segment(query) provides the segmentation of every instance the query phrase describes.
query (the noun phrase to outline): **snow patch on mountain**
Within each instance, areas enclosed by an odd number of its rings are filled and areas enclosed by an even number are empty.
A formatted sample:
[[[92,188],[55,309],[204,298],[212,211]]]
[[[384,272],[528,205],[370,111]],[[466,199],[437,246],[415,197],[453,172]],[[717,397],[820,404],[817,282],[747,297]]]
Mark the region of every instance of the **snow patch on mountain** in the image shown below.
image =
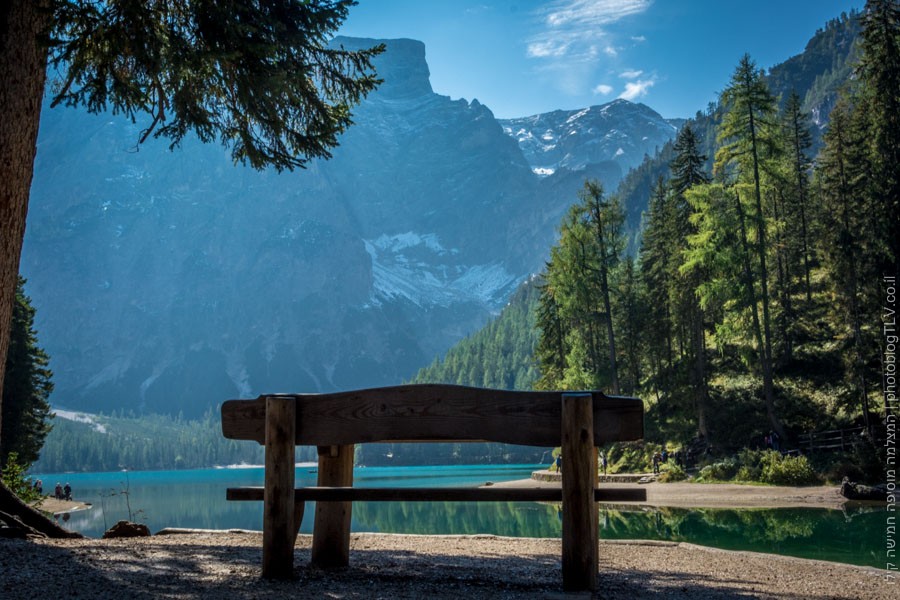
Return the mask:
[[[447,307],[459,302],[478,302],[497,309],[519,282],[519,277],[511,273],[499,262],[471,265],[462,264],[456,261],[460,250],[453,248],[445,248],[440,242],[436,234],[422,234],[407,232],[393,235],[383,235],[373,240],[364,240],[366,250],[372,259],[373,289],[370,305],[377,306],[386,301],[405,299],[420,307],[438,306]]]
[[[51,411],[56,417],[67,420],[91,425],[94,430],[100,433],[107,433],[107,429],[104,425],[97,422],[95,416],[85,413],[61,409],[57,408],[53,408]]]
[[[646,154],[651,154],[674,136],[678,129],[647,106],[619,99],[604,105],[571,111],[558,111],[514,119],[499,120],[505,133],[516,140],[533,170],[539,176],[547,176],[562,168],[573,170],[584,169],[587,165],[610,161],[620,164],[623,173],[640,164]]]

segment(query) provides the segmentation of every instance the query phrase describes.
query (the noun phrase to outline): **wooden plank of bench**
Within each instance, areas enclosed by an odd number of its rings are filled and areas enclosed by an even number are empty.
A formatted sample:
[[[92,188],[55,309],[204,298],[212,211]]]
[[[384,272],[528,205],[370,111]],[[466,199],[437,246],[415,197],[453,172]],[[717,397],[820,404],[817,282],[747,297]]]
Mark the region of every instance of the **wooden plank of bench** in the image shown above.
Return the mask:
[[[313,501],[328,502],[363,501],[390,501],[413,502],[438,501],[457,502],[488,502],[509,501],[562,502],[562,488],[490,487],[481,488],[461,487],[433,488],[365,488],[341,487],[305,487],[294,489],[294,502]],[[646,488],[598,488],[594,490],[595,502],[646,502]],[[241,487],[226,489],[226,498],[230,501],[258,501],[263,499],[264,487]]]
[[[593,426],[592,395],[588,393],[563,393],[562,397],[561,450],[565,463],[562,481],[562,561],[563,587],[565,591],[596,590],[599,553],[598,515],[593,493],[598,472],[597,457],[593,442]]]
[[[418,384],[325,394],[308,394],[280,396],[295,399],[297,404],[296,444],[321,446],[390,441],[483,441],[550,447],[559,446],[561,429],[560,392],[519,392],[446,385]],[[594,446],[609,442],[637,440],[643,438],[643,404],[638,398],[608,397],[600,392],[589,392],[593,400]],[[226,438],[264,442],[265,400],[264,396],[254,400],[231,400],[222,405],[222,430]]]
[[[293,550],[297,529],[294,523],[295,503],[292,498],[292,491],[295,486],[295,472],[294,463],[295,447],[293,441],[295,434],[295,403],[289,399],[270,397],[267,401],[265,468],[264,527],[262,576],[266,578],[290,578],[293,573]]]

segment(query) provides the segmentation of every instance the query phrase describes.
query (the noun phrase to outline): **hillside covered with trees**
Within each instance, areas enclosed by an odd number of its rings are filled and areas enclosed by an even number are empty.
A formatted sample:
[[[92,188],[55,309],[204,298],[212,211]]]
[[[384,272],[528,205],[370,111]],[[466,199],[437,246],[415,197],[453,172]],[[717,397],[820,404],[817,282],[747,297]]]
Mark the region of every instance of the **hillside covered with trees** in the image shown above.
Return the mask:
[[[764,73],[749,56],[742,57],[718,103],[685,124],[676,140],[633,172],[614,195],[589,180],[561,224],[559,240],[542,275],[535,317],[539,336],[533,357],[540,374],[535,386],[546,389],[596,388],[643,397],[647,406],[646,440],[678,446],[699,442],[719,454],[760,446],[771,431],[791,445],[804,432],[860,425],[877,434],[884,413],[882,308],[888,288],[896,283],[900,183],[900,110],[900,19],[895,2],[872,1],[863,12],[833,21],[810,42],[806,53]],[[627,223],[635,206],[643,206],[642,235],[629,241]],[[484,381],[465,379],[466,372],[432,366],[417,379],[444,372],[460,383],[482,385]],[[838,464],[831,475],[854,474],[854,465]],[[471,357],[460,355],[451,352],[454,364],[465,364]],[[789,90],[790,83],[809,86]]]

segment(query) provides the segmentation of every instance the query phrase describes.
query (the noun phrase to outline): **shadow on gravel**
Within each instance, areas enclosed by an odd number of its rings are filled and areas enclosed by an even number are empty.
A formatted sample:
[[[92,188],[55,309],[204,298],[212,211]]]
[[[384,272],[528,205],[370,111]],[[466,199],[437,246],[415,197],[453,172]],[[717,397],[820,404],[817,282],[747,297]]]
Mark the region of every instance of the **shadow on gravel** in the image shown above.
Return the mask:
[[[159,537],[139,540],[92,541],[88,544],[0,540],[0,599],[52,597],[123,598],[130,600],[165,598],[208,598],[212,599],[294,597],[303,598],[384,599],[555,598],[588,598],[588,594],[562,594],[559,554],[460,556],[459,551],[437,548],[420,552],[392,549],[354,549],[350,567],[327,571],[308,566],[310,549],[297,547],[293,581],[267,581],[260,578],[261,549],[258,538],[248,539],[247,543],[218,545],[213,537],[200,543],[159,541]],[[613,599],[662,598],[744,599],[762,597],[789,600],[815,598],[806,593],[772,593],[763,581],[710,579],[698,582],[696,574],[648,570],[603,570],[600,575],[600,590],[592,597]]]

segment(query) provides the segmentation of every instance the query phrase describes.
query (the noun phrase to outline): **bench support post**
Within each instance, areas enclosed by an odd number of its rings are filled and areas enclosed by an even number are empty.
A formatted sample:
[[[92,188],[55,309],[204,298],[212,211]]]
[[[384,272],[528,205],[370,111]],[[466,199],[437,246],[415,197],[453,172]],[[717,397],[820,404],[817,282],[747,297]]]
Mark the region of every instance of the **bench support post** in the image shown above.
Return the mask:
[[[593,414],[591,394],[565,393],[562,397],[562,510],[562,566],[564,591],[596,590],[599,554],[598,515],[594,495],[595,481],[597,477],[597,456],[593,443]]]
[[[290,578],[293,573],[293,555],[297,524],[294,523],[295,451],[295,400],[291,398],[267,397],[266,402],[265,479],[263,526],[263,559],[262,574],[264,578]]]
[[[343,567],[349,565],[349,544],[352,503],[348,501],[342,502],[316,502],[313,542],[311,552],[311,562],[318,567],[327,568]],[[343,445],[339,446],[318,446],[318,486],[337,487],[351,487],[353,482],[354,445]]]

